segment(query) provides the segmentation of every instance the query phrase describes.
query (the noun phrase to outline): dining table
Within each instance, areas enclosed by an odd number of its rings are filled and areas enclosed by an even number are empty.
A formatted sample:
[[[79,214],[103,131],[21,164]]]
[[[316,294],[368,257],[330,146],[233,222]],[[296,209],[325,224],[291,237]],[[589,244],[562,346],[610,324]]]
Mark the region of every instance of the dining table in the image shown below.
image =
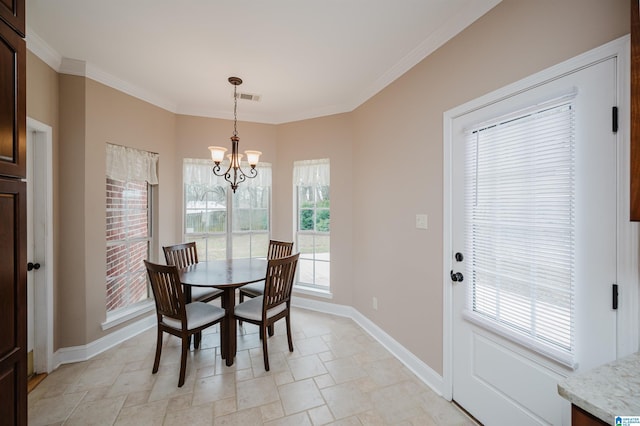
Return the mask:
[[[180,279],[183,285],[186,301],[191,302],[191,287],[211,287],[223,290],[222,301],[222,306],[225,310],[225,318],[221,325],[221,355],[227,366],[233,365],[237,346],[236,336],[237,330],[234,312],[236,297],[235,290],[239,287],[251,283],[258,282],[265,279],[268,260],[257,258],[239,258],[235,259],[217,260],[200,262],[186,267],[179,270]]]

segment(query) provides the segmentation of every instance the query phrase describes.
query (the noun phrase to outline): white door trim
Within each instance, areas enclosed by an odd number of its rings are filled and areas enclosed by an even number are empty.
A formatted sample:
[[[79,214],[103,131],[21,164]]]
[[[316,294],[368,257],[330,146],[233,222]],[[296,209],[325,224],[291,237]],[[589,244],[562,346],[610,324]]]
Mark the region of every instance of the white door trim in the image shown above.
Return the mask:
[[[629,221],[629,181],[630,177],[629,154],[629,70],[629,36],[625,36],[483,96],[447,111],[443,115],[443,187],[444,191],[443,204],[443,335],[443,397],[451,401],[453,394],[453,299],[452,284],[449,274],[453,264],[452,253],[452,172],[453,160],[452,155],[453,135],[452,128],[454,119],[475,110],[507,98],[548,81],[554,80],[573,71],[612,57],[618,57],[617,86],[619,105],[619,129],[617,134],[619,175],[618,182],[618,235],[617,272],[620,297],[617,328],[618,334],[617,358],[638,351],[639,335],[638,248],[638,224]]]
[[[45,258],[37,260],[44,265],[44,285],[38,285],[34,287],[34,301],[35,315],[34,330],[35,334],[34,359],[34,368],[37,373],[52,372],[54,366],[53,351],[53,271],[54,267],[53,256],[53,154],[52,127],[31,118],[27,116],[27,132],[33,132],[33,138],[27,138],[32,140],[33,145],[27,149],[37,150],[45,156],[45,161],[44,179],[46,187],[44,188],[45,198],[45,225],[44,248]]]

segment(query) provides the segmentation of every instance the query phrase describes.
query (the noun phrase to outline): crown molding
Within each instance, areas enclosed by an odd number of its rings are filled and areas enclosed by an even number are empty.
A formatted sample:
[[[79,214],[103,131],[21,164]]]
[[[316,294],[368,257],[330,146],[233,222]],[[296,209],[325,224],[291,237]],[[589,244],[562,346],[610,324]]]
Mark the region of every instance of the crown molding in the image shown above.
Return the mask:
[[[60,54],[52,48],[27,25],[26,45],[28,50],[34,54],[49,66],[57,72],[59,72],[62,60],[62,58]]]
[[[361,93],[359,97],[349,106],[345,106],[345,110],[352,111],[361,105],[408,71],[459,33],[501,2],[503,0],[484,0],[480,1],[472,0],[464,7],[457,14],[442,25],[426,39],[375,81],[371,86]]]
[[[262,114],[249,114],[242,117],[244,121],[268,124],[280,124],[338,114],[353,111],[374,96],[448,41],[501,2],[503,0],[470,0],[458,13],[381,76],[370,86],[352,100],[341,104],[325,106],[313,110],[276,115]],[[51,47],[27,25],[27,48],[56,71],[60,73],[87,77],[129,95],[176,114],[213,118],[230,119],[229,112],[183,106],[105,72],[93,64],[80,60],[63,57]]]

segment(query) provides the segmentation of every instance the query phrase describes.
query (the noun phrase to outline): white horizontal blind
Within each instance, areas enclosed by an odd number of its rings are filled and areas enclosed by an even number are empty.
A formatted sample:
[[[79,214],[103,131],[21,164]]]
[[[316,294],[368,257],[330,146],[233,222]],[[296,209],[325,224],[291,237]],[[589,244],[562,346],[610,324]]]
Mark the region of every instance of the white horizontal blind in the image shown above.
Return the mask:
[[[467,214],[466,233],[467,249],[466,276],[470,282],[467,316],[533,349],[569,365],[573,364],[574,346],[574,108],[567,98],[486,123],[471,130],[467,137],[467,146],[465,193]]]

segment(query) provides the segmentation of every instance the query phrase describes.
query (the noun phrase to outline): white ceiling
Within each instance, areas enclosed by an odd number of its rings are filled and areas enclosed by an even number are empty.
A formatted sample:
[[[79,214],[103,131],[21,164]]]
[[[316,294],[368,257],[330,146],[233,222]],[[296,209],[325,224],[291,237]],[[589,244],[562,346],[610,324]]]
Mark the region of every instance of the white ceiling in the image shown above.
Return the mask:
[[[258,102],[240,100],[238,106],[238,120],[268,123],[280,123],[350,111],[374,95],[493,7],[502,0],[90,0],[27,0],[27,44],[29,49],[58,71],[84,75],[176,113],[230,119],[233,109],[233,86],[226,81],[229,76],[238,76],[245,81],[237,90],[261,96]]]

